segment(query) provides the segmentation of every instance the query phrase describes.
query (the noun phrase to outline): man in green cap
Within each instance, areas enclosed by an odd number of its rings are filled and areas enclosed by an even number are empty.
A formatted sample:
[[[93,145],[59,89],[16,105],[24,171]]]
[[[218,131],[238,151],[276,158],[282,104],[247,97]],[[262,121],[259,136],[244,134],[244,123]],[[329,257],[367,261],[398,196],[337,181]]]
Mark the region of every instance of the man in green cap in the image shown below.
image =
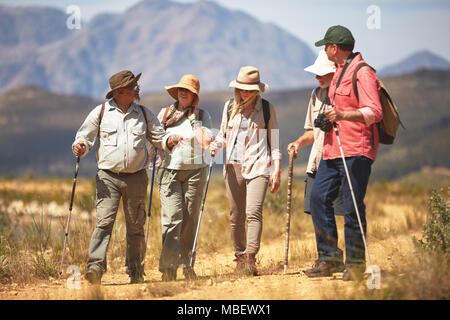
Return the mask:
[[[382,120],[382,109],[379,96],[380,87],[375,72],[369,67],[364,67],[359,70],[356,75],[359,97],[356,96],[352,86],[352,79],[358,65],[364,62],[360,53],[353,53],[355,41],[351,31],[345,27],[337,25],[329,28],[323,39],[315,43],[316,47],[325,45],[325,51],[329,59],[336,64],[336,70],[330,86],[328,95],[331,106],[323,112],[329,120],[337,125],[343,150],[364,232],[366,231],[366,218],[364,200],[372,165],[376,158],[379,139],[376,123]],[[324,140],[323,157],[319,165],[314,185],[311,192],[311,213],[315,229],[318,259],[313,267],[304,272],[310,277],[330,276],[343,268],[343,252],[338,247],[338,237],[333,208],[333,203],[341,186],[344,203],[345,221],[345,265],[344,280],[353,280],[360,277],[365,269],[365,248],[342,159],[336,134],[333,129],[325,132]]]
[[[144,236],[144,225],[146,217],[145,202],[148,179],[146,169],[150,162],[146,139],[154,146],[165,151],[171,150],[183,138],[176,135],[168,136],[157,119],[150,110],[143,106],[136,104],[134,100],[139,100],[139,87],[137,83],[141,74],[134,76],[131,71],[124,70],[111,77],[109,81],[111,90],[106,95],[107,101],[92,110],[77,132],[75,140],[72,146],[73,152],[76,157],[83,157],[92,149],[98,137],[98,145],[96,154],[98,170],[96,177],[96,208],[97,222],[90,241],[89,256],[85,277],[90,283],[97,284],[101,283],[101,278],[107,267],[106,254],[119,204],[122,197],[127,230],[126,267],[132,283],[138,283],[143,281],[143,255],[145,243]]]

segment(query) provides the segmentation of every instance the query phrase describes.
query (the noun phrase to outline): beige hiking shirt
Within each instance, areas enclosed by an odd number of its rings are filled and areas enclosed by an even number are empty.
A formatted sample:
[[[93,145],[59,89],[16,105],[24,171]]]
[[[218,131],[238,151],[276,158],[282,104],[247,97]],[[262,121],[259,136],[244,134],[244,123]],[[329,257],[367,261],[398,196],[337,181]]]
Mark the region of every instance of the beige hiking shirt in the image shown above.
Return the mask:
[[[168,136],[160,124],[160,122],[148,108],[144,107],[147,118],[147,125],[145,122],[145,118],[140,107],[135,103],[132,104],[125,114],[121,110],[117,105],[113,99],[105,103],[104,113],[99,127],[101,108],[101,104],[91,111],[79,129],[72,147],[82,140],[86,146],[86,151],[84,157],[93,147],[98,134],[100,139],[96,154],[97,158],[97,165],[99,169],[109,170],[118,173],[133,173],[148,167],[150,160],[147,141],[158,148],[163,150],[169,152],[166,144]]]
[[[323,150],[324,136],[324,132],[319,128],[314,127],[314,121],[317,117],[320,111],[323,102],[328,94],[328,90],[319,88],[316,95],[315,104],[313,105],[312,94],[308,106],[307,115],[305,121],[304,130],[313,130],[314,140],[310,154],[307,166],[306,172],[311,174],[315,173],[318,169],[319,163],[322,158]],[[324,105],[323,108],[327,108],[327,105]]]
[[[267,137],[262,106],[262,98],[258,97],[256,102],[254,111],[248,116],[248,127],[247,134],[245,138],[241,164],[242,164],[242,176],[246,179],[251,179],[261,175],[270,175],[272,161],[281,160],[281,154],[279,140],[279,131],[275,109],[269,102],[270,112],[270,119],[268,124],[269,136],[271,147],[271,151],[268,150]],[[224,163],[224,175],[226,175],[226,165],[230,156],[238,134],[242,117],[240,113],[237,113],[234,118],[227,121],[227,112],[229,101],[227,101],[224,106],[222,120],[219,132],[215,140],[222,143],[226,149],[226,155]]]

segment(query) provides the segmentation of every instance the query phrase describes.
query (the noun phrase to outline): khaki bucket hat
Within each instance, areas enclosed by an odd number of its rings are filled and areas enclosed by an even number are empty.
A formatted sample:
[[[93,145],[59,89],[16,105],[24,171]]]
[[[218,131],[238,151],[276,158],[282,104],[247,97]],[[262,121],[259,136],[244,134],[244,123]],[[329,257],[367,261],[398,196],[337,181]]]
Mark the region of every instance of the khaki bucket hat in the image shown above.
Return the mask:
[[[106,95],[106,99],[111,99],[113,96],[113,91],[117,89],[126,87],[134,83],[137,83],[142,73],[139,73],[136,77],[131,71],[127,70],[124,70],[117,73],[110,77],[109,82],[110,87],[111,89]]]
[[[170,86],[165,86],[165,88],[171,97],[172,97],[176,100],[178,100],[178,88],[182,88],[186,89],[195,94],[195,97],[192,104],[193,106],[197,106],[199,102],[199,98],[200,84],[198,78],[193,75],[189,74],[183,76],[182,77],[176,85]]]
[[[250,66],[245,66],[240,69],[237,79],[230,82],[229,87],[237,88],[243,90],[251,91],[256,90],[262,92],[266,91],[268,89],[268,85],[261,82],[260,79],[260,75],[259,71],[256,67]]]
[[[325,52],[325,50],[321,50],[318,55],[313,65],[309,66],[304,69],[305,71],[310,72],[319,76],[323,76],[330,73],[335,73],[336,69],[335,63],[329,60],[327,55]]]

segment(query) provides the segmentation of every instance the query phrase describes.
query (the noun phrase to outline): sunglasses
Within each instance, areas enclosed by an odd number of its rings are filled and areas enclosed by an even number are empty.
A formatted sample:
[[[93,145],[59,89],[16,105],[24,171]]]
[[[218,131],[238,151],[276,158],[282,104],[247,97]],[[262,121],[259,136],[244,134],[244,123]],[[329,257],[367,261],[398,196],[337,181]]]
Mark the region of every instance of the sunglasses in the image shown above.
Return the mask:
[[[132,84],[130,85],[129,85],[123,88],[126,88],[124,89],[134,90],[138,90],[140,88],[138,84]]]
[[[178,91],[185,92],[191,92],[191,91],[185,88],[180,87],[179,86]]]
[[[252,93],[256,92],[258,90],[245,90],[237,88],[236,88],[239,92],[243,92]]]

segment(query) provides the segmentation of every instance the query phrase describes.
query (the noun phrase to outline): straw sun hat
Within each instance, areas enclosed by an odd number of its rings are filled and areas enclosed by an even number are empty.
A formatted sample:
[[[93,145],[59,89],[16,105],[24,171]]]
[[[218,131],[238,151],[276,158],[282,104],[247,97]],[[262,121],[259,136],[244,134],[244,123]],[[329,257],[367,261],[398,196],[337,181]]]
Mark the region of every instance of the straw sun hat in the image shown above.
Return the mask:
[[[319,76],[323,76],[330,73],[334,73],[336,70],[335,63],[329,60],[327,55],[324,50],[321,50],[318,56],[313,65],[310,66],[304,69],[305,71],[310,72]]]
[[[188,74],[183,76],[182,77],[179,81],[178,84],[171,86],[165,86],[165,88],[171,97],[172,97],[176,100],[178,100],[178,88],[182,88],[186,89],[195,94],[195,97],[192,104],[193,106],[197,106],[199,102],[199,98],[200,84],[198,78],[193,75]]]
[[[260,79],[260,75],[259,71],[256,67],[250,66],[245,66],[240,69],[237,79],[230,82],[229,87],[250,91],[256,90],[262,92],[266,91],[268,89],[268,85],[261,82]]]

